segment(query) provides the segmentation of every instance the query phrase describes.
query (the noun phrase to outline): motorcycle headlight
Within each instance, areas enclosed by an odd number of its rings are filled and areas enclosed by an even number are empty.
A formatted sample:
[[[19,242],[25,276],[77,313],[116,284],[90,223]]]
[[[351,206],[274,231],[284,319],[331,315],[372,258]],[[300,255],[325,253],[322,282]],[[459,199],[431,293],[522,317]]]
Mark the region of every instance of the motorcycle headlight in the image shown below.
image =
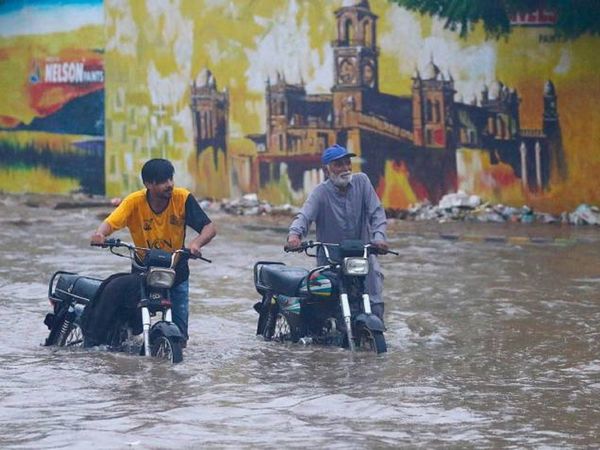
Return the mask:
[[[369,264],[367,258],[355,257],[348,257],[344,259],[343,270],[345,275],[364,276],[369,273]]]
[[[170,288],[173,284],[175,277],[175,271],[172,269],[161,268],[151,267],[147,275],[147,284],[152,287],[159,288]]]

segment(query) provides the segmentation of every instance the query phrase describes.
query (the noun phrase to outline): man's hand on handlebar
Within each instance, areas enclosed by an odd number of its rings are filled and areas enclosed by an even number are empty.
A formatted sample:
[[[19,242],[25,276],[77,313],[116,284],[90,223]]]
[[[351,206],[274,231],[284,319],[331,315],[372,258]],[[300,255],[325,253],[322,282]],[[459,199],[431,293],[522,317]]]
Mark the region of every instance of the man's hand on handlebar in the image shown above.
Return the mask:
[[[372,241],[371,245],[376,248],[378,253],[383,254],[384,254],[388,253],[389,249],[387,242],[383,241]]]
[[[299,236],[298,235],[290,234],[287,239],[287,242],[283,249],[286,251],[291,251],[298,250],[301,246],[301,240]]]
[[[95,246],[102,246],[105,242],[106,238],[102,233],[96,232],[91,236],[91,240],[90,245]]]
[[[202,257],[201,246],[197,244],[199,243],[192,242],[190,245],[189,249],[191,254],[196,257]]]

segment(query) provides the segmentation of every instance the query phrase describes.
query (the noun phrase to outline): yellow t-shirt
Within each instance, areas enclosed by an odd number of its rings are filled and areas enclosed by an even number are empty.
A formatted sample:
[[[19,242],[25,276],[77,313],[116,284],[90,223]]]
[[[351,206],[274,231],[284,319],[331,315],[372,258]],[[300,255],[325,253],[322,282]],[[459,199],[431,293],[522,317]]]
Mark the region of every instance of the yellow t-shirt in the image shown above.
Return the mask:
[[[147,193],[146,188],[128,195],[108,217],[106,221],[114,231],[127,227],[131,234],[134,244],[139,247],[146,247],[156,249],[160,249],[171,252],[184,247],[186,222],[185,217],[185,205],[190,192],[183,188],[174,188],[172,196],[166,209],[158,214],[151,209],[146,197]]]

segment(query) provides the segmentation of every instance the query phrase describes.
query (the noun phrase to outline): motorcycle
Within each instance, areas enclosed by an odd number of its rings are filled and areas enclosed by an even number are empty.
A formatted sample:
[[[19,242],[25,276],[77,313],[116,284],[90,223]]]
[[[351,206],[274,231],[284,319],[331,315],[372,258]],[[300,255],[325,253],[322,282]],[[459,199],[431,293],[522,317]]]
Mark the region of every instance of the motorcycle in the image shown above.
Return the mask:
[[[358,349],[382,353],[388,351],[384,334],[385,328],[382,320],[372,312],[369,295],[366,291],[366,277],[370,269],[369,256],[373,254],[398,253],[391,250],[383,251],[372,245],[356,240],[346,240],[338,244],[308,241],[302,242],[298,249],[284,248],[286,252],[293,251],[302,252],[314,258],[319,250],[326,256],[327,264],[309,270],[297,267],[290,267],[281,262],[260,261],[255,264],[253,271],[255,286],[262,299],[253,306],[259,315],[256,333],[268,340],[334,345],[348,348],[352,351]],[[316,249],[316,253],[309,253],[309,249]],[[334,247],[336,255],[332,255]]]
[[[188,249],[179,249],[172,253],[161,250],[135,246],[117,239],[107,239],[104,243],[95,246],[109,249],[113,255],[130,259],[135,273],[138,273],[141,296],[137,306],[141,313],[142,342],[139,354],[164,359],[176,364],[183,360],[182,347],[184,337],[177,325],[172,322],[171,302],[169,291],[175,279],[175,267],[180,258],[201,259],[207,262],[212,262],[208,259],[192,255]],[[105,280],[64,271],[57,271],[51,277],[48,289],[48,297],[53,311],[47,314],[44,321],[50,331],[44,346],[74,347],[86,347],[86,338],[82,321],[86,308],[100,291]],[[120,351],[126,350],[132,341],[133,331],[139,328],[139,323],[132,323],[134,319],[117,318],[111,325],[108,334],[108,347],[113,350]],[[126,249],[127,253],[117,251],[121,248]],[[135,255],[142,255],[141,262]],[[159,314],[159,320],[151,320]]]

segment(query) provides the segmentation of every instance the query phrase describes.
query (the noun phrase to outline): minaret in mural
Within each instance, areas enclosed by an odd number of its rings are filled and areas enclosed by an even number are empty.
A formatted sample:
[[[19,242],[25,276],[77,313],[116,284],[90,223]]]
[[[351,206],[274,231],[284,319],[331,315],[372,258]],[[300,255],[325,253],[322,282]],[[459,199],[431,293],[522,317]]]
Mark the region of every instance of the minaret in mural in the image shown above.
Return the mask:
[[[288,84],[283,74],[278,72],[275,82],[271,84],[271,79],[267,80],[266,96],[267,116],[267,140],[266,144],[269,149],[274,152],[284,152],[293,151],[294,141],[290,135],[290,128],[294,128],[302,125],[304,106],[303,100],[306,95],[305,87],[301,84],[297,85]]]
[[[421,75],[417,69],[413,77],[412,90],[412,104],[413,138],[415,146],[445,149],[450,146],[453,133],[454,118],[452,116],[455,110],[454,105],[454,82],[450,74],[445,77],[431,59]]]
[[[378,56],[379,52],[376,43],[376,26],[377,16],[371,12],[368,0],[363,0],[353,6],[343,7],[335,11],[337,31],[337,39],[333,42],[334,62],[334,84],[332,88],[333,98],[333,108],[335,112],[334,127],[338,128],[355,126],[352,115],[344,112],[353,111],[362,111],[365,98],[369,92],[378,92]]]
[[[227,154],[227,142],[229,99],[228,93],[226,89],[220,92],[218,91],[216,81],[212,73],[208,69],[203,69],[191,86],[191,107],[193,120],[194,134],[194,141],[197,157],[206,149],[210,147],[214,148],[214,156],[215,166],[217,166],[217,152],[220,150]]]
[[[496,80],[491,83],[489,90],[486,85],[481,95],[481,107],[487,111],[487,135],[494,139],[503,141],[515,139],[518,135],[520,131],[520,119],[519,108],[520,100],[516,90],[507,86],[500,81]]]
[[[554,85],[549,79],[544,86],[544,93],[543,130],[548,142],[548,152],[550,160],[550,172],[551,176],[555,176],[560,180],[565,180],[567,176],[567,166],[562,145],[562,138],[557,107],[557,97]]]

